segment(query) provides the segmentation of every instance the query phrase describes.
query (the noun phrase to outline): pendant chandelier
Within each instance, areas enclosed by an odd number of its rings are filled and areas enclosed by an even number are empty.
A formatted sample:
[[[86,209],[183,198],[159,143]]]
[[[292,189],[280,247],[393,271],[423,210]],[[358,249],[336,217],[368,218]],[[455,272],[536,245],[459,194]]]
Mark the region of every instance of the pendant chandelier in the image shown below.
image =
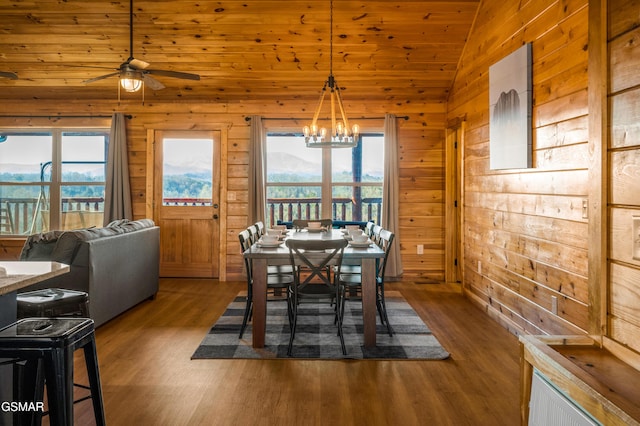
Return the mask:
[[[328,77],[323,86],[318,104],[310,125],[304,126],[303,131],[305,142],[307,147],[313,147],[352,148],[356,146],[359,135],[359,126],[356,124],[349,128],[349,123],[345,113],[339,87],[333,75],[333,0],[330,1],[330,72]],[[327,134],[327,128],[318,126],[318,119],[321,114],[324,98],[328,88],[330,95],[330,115],[331,125],[330,134]]]

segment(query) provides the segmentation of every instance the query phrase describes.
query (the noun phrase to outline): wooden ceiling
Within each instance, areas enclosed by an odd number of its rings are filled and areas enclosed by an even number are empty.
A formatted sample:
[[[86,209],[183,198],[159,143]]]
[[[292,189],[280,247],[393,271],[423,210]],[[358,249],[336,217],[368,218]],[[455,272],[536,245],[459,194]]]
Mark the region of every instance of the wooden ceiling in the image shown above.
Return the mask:
[[[145,98],[160,102],[193,101],[237,102],[243,100],[316,99],[329,72],[330,0],[262,0],[222,1],[134,0],[133,57],[151,63],[151,68],[196,73],[201,76],[200,82],[155,76],[167,87],[159,91],[145,90]],[[398,101],[445,101],[468,35],[474,21],[480,0],[454,1],[334,0],[333,71],[345,99]],[[115,71],[129,56],[129,0],[3,0],[0,4],[0,71],[17,73],[18,80],[0,78],[0,99],[26,99],[105,100],[117,99],[117,76],[85,85],[85,80]]]

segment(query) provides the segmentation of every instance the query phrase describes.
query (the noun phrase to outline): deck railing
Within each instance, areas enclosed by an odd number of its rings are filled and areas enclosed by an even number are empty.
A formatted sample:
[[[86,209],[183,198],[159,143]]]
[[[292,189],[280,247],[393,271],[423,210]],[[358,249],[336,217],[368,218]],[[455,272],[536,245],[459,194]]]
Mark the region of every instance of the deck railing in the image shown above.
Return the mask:
[[[315,220],[321,218],[321,198],[269,198],[267,201],[267,220],[268,226],[272,226],[282,222],[290,222],[295,219]],[[334,198],[332,201],[332,219],[343,221],[366,221],[370,220],[376,223],[381,223],[381,211],[382,199],[378,197],[374,198],[362,198],[359,206],[350,198]]]
[[[31,233],[47,231],[49,227],[49,206],[38,202],[38,198],[5,198],[0,200],[0,234],[7,235],[26,235]],[[102,222],[101,218],[85,218],[82,213],[89,213],[93,216],[98,215],[104,211],[104,197],[73,197],[62,199],[62,215],[63,228],[94,226]],[[67,216],[78,216],[77,220],[67,220]]]

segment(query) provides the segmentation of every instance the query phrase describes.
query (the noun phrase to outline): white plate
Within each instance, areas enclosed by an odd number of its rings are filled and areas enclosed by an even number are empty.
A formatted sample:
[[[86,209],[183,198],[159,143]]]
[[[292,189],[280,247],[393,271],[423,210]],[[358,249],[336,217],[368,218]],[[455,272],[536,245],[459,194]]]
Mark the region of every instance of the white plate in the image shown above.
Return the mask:
[[[349,243],[349,247],[350,246],[354,248],[367,248],[371,246],[372,242],[370,241],[364,242],[362,243],[354,242],[353,241]]]

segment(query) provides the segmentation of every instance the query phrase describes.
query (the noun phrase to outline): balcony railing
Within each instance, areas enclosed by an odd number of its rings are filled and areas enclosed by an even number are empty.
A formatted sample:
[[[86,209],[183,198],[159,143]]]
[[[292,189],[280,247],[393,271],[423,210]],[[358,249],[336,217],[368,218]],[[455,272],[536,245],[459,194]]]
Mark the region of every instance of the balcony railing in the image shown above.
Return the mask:
[[[279,223],[286,222],[290,222],[295,219],[315,220],[321,218],[321,198],[269,198],[267,201],[267,222],[270,227]],[[374,198],[362,198],[359,206],[350,198],[334,198],[332,201],[332,219],[343,221],[373,221],[376,223],[381,223],[381,211],[382,199],[378,197]]]
[[[0,200],[0,235],[25,235],[49,230],[49,207],[36,198],[6,198]],[[98,226],[102,224],[102,216],[104,209],[104,197],[74,197],[62,199],[62,206],[61,229],[70,229],[82,227]]]

